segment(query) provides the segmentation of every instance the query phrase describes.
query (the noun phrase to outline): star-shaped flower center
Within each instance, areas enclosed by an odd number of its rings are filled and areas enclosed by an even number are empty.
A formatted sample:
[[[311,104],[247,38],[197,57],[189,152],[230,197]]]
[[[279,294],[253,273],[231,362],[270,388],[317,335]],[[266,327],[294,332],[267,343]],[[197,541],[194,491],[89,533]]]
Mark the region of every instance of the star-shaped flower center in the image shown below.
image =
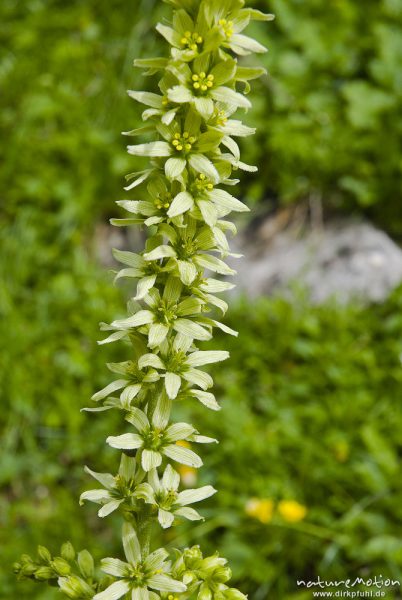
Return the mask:
[[[193,136],[190,136],[189,132],[185,131],[181,134],[179,133],[175,133],[172,142],[171,142],[176,151],[181,152],[187,153],[191,151],[193,146],[197,140],[197,138]]]
[[[233,34],[233,21],[232,21],[225,19],[221,19],[218,21],[218,25],[219,25],[221,30],[226,37],[227,38],[231,38]]]
[[[214,83],[214,74],[208,74],[208,75],[204,72],[200,72],[200,73],[192,75],[192,79],[193,85],[192,83],[193,89],[202,94],[206,92],[213,87]]]
[[[181,39],[181,44],[191,50],[196,51],[198,50],[198,46],[203,43],[203,39],[202,36],[200,36],[198,32],[194,31],[195,32],[186,31]]]

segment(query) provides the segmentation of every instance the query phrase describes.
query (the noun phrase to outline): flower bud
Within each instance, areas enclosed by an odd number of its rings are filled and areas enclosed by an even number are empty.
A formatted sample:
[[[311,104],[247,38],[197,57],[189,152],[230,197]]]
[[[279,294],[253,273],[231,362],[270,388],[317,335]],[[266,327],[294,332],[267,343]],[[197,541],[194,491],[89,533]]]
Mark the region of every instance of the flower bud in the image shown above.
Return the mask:
[[[75,558],[76,554],[73,545],[69,542],[67,542],[62,545],[61,550],[61,554],[62,558],[69,562],[73,561]]]
[[[55,578],[55,574],[53,570],[50,566],[39,566],[41,567],[37,568],[35,574],[34,572],[35,578],[39,581],[46,581],[50,579]]]
[[[91,555],[86,549],[78,553],[78,564],[81,572],[84,578],[89,578],[93,577],[94,573],[94,561]]]
[[[64,576],[69,575],[71,571],[71,567],[69,563],[61,557],[57,557],[52,561],[51,565],[55,571],[59,576]]]
[[[50,563],[50,562],[52,558],[50,553],[48,549],[43,546],[38,546],[38,554],[41,560],[46,563]]]

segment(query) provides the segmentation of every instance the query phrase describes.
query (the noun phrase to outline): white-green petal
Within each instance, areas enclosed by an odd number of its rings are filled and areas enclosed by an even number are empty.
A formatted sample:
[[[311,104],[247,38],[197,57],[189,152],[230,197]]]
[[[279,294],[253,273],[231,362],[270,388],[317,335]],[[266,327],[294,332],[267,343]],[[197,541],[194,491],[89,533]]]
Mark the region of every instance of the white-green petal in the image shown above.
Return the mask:
[[[214,104],[212,98],[202,97],[194,97],[193,102],[196,110],[206,121],[212,116],[214,109]]]
[[[171,180],[177,179],[182,173],[185,168],[187,163],[186,159],[179,157],[172,157],[167,160],[165,164],[165,173],[167,178]]]
[[[141,91],[136,91],[128,90],[127,92],[130,97],[139,102],[153,108],[162,109],[162,104],[163,96],[153,93]]]
[[[183,447],[176,444],[168,445],[164,450],[164,454],[168,457],[175,461],[192,467],[197,468],[201,467],[203,463],[201,459],[198,455],[188,448]]]
[[[172,149],[169,143],[161,141],[156,141],[143,144],[127,146],[127,152],[132,155],[140,156],[155,157],[167,157],[171,155]]]
[[[137,269],[141,270],[145,267],[146,263],[142,256],[139,254],[127,251],[122,251],[117,249],[113,249],[112,252],[114,258],[121,263]],[[117,203],[124,207],[133,201],[118,201]]]
[[[192,209],[194,205],[194,201],[191,195],[187,191],[183,191],[176,195],[171,204],[168,211],[167,210],[167,215],[171,218],[177,216],[186,212],[187,211]]]
[[[240,107],[245,108],[251,108],[251,102],[241,94],[235,91],[230,88],[222,86],[212,89],[210,93],[213,98],[218,101]]]
[[[154,275],[148,276],[143,278],[138,282],[137,287],[136,293],[135,300],[139,300],[144,298],[145,296],[154,285],[156,280],[156,274]]]
[[[148,339],[150,348],[154,348],[160,345],[165,339],[168,333],[169,329],[167,325],[159,323],[155,323],[150,326]]]
[[[186,360],[186,364],[192,367],[195,367],[218,362],[223,361],[229,358],[229,352],[225,351],[195,351],[188,356]]]
[[[222,207],[231,211],[246,212],[250,210],[245,204],[238,200],[230,194],[224,190],[216,189],[208,193],[210,199],[218,205]]]
[[[132,564],[135,564],[141,561],[141,550],[137,535],[132,525],[127,522],[125,522],[122,529],[123,535],[123,545],[125,554],[128,562]]]
[[[129,481],[129,480],[134,478],[136,471],[136,462],[135,458],[130,457],[123,453],[121,459],[119,469],[119,474],[125,481]]]
[[[97,489],[93,490],[89,490],[82,493],[78,502],[82,505],[84,501],[88,501],[97,503],[101,503],[107,501],[111,499],[111,495],[109,491],[101,489]]]
[[[163,509],[159,509],[158,512],[158,520],[163,529],[169,528],[172,524],[174,520],[174,515],[170,512]]]
[[[136,313],[130,317],[112,322],[112,327],[125,328],[139,327],[151,323],[154,321],[154,316],[152,312],[148,310],[141,310]]]
[[[212,228],[216,223],[218,216],[216,208],[212,202],[208,200],[198,200],[197,204],[206,223]]]
[[[176,510],[174,512],[175,515],[180,516],[192,521],[200,520],[204,520],[204,519],[195,509],[188,507],[184,507]]]
[[[126,386],[130,381],[123,379],[114,381],[101,390],[95,393],[91,398],[93,401],[97,402],[107,397],[116,391]]]
[[[175,580],[170,577],[166,575],[160,574],[156,574],[148,578],[148,586],[159,591],[166,592],[172,591],[173,592],[183,592],[187,589],[186,585],[179,581]]]
[[[223,281],[210,278],[206,278],[200,286],[200,289],[205,292],[216,293],[222,292],[233,289],[235,285],[231,283]]]
[[[142,432],[148,428],[149,428],[149,422],[148,418],[144,412],[138,408],[133,407],[130,411],[126,417],[127,421],[134,425],[134,426],[138,431]]]
[[[189,154],[189,162],[192,168],[197,172],[204,174],[214,182],[217,182],[219,179],[219,175],[216,169],[211,161],[207,157],[202,154]]]
[[[95,595],[92,600],[118,600],[128,592],[130,588],[129,582],[125,580],[121,580],[113,583],[105,590]]]
[[[156,451],[147,449],[143,449],[141,459],[142,468],[147,472],[154,468],[159,467],[162,461],[162,457],[160,453]]]
[[[171,410],[171,401],[166,393],[162,393],[159,397],[154,411],[152,417],[152,423],[153,427],[160,430],[165,429],[169,421],[170,414]]]
[[[162,479],[162,484],[165,489],[170,490],[177,490],[179,486],[180,482],[180,475],[172,468],[170,464],[168,464],[164,472]]]
[[[183,440],[189,437],[195,431],[193,426],[184,422],[178,422],[180,423],[175,423],[169,426],[166,431],[166,438],[171,442],[176,441]]]
[[[178,85],[168,90],[167,95],[169,100],[173,102],[180,103],[187,103],[192,101],[193,96],[189,89],[182,85]]]
[[[131,600],[150,600],[150,594],[148,588],[141,588],[137,587],[132,589],[131,596]]]
[[[173,247],[168,245],[162,245],[148,252],[143,255],[146,261],[152,261],[161,259],[169,257],[175,257],[176,253]]]
[[[213,380],[211,376],[203,371],[194,368],[190,368],[181,375],[187,381],[200,387],[205,390],[213,386]]]
[[[141,369],[148,367],[152,367],[156,369],[164,369],[164,364],[162,360],[158,355],[152,353],[148,353],[141,356],[138,361],[138,367]]]
[[[168,396],[172,400],[176,398],[180,388],[181,384],[181,377],[175,373],[167,372],[165,376],[165,384],[166,392]]]
[[[108,489],[113,488],[115,484],[115,480],[114,476],[109,473],[99,473],[91,470],[89,467],[85,466],[84,468],[85,472],[89,474],[106,488]]]
[[[118,499],[114,499],[104,505],[98,512],[98,517],[103,518],[107,516],[117,509],[124,500],[123,499],[117,500]]]
[[[150,570],[156,570],[162,567],[165,561],[169,555],[167,551],[163,548],[159,548],[147,556],[144,562],[146,568]]]
[[[128,334],[124,331],[117,331],[108,336],[108,337],[98,341],[97,342],[98,345],[102,345],[116,341],[117,341],[121,339],[127,335]]]
[[[217,411],[221,409],[220,405],[217,402],[215,397],[212,393],[202,390],[198,390],[194,389],[190,391],[192,396],[193,396],[209,409]]]
[[[183,506],[197,502],[201,501],[215,494],[217,490],[210,486],[211,485],[207,485],[197,489],[191,489],[185,490],[179,493],[177,499],[177,503]]]
[[[235,34],[231,37],[230,42],[237,46],[239,46],[254,53],[265,53],[268,49],[262,45],[258,42],[252,38],[244,35],[239,34]]]
[[[124,577],[128,574],[129,570],[129,566],[127,563],[115,558],[108,557],[101,560],[101,570],[105,573],[113,576],[120,577]]]
[[[197,270],[194,264],[188,261],[182,260],[177,260],[177,265],[181,281],[185,285],[189,286],[193,282],[197,275]]]
[[[180,318],[175,321],[173,327],[176,331],[182,334],[197,340],[207,340],[211,339],[211,334],[206,330],[202,327],[196,323],[188,319]]]
[[[129,406],[132,401],[138,394],[142,387],[142,385],[140,384],[133,384],[126,387],[125,387],[120,396],[121,401],[124,406]]]
[[[119,449],[126,449],[130,450],[137,449],[143,446],[143,440],[141,436],[137,434],[130,433],[126,433],[118,436],[109,436],[106,440],[107,444],[114,448]]]
[[[204,268],[223,275],[234,275],[236,272],[227,265],[221,260],[213,256],[204,254],[199,254],[194,257],[194,261],[198,265]]]

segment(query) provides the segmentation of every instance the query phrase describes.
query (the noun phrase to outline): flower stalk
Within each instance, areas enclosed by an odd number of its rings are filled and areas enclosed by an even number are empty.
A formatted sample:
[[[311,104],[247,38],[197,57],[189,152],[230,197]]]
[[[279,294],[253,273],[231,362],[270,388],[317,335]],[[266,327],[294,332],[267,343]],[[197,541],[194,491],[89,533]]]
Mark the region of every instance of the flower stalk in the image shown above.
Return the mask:
[[[192,424],[170,420],[173,406],[178,400],[197,401],[212,411],[221,409],[212,392],[213,378],[200,367],[228,359],[227,351],[202,351],[198,344],[212,338],[215,327],[231,335],[238,335],[218,319],[215,313],[225,314],[227,303],[218,295],[234,286],[219,277],[235,274],[224,261],[231,255],[226,235],[237,233],[234,224],[226,219],[228,213],[248,211],[247,207],[226,190],[239,181],[231,176],[235,170],[256,171],[240,160],[240,150],[235,138],[248,136],[255,131],[231,116],[239,109],[249,109],[249,81],[265,73],[263,68],[243,66],[238,58],[266,49],[242,32],[251,20],[269,21],[272,17],[245,6],[244,0],[166,0],[174,9],[171,25],[159,24],[157,30],[171,46],[169,57],[136,60],[135,66],[146,69],[148,75],[161,74],[158,94],[145,91],[128,91],[129,96],[146,107],[142,115],[144,126],[123,134],[132,137],[145,136],[145,141],[127,146],[129,154],[152,159],[145,170],[129,174],[126,191],[136,190],[137,198],[117,202],[129,215],[111,221],[116,226],[142,226],[149,232],[143,253],[115,250],[114,257],[122,266],[115,276],[136,282],[126,316],[100,326],[108,334],[99,344],[122,342],[127,352],[125,361],[106,365],[117,378],[91,397],[96,406],[84,409],[90,412],[121,411],[122,429],[106,438],[107,445],[121,452],[120,465],[117,475],[85,470],[99,484],[81,495],[80,504],[89,501],[99,505],[98,516],[104,518],[118,510],[123,517],[122,542],[125,558],[103,558],[98,576],[91,555],[85,550],[77,554],[69,542],[62,547],[60,557],[52,557],[49,551],[40,547],[36,561],[25,555],[14,568],[20,577],[57,584],[66,597],[78,599],[117,600],[122,597],[133,600],[238,600],[246,596],[228,585],[231,574],[226,562],[217,554],[204,558],[198,546],[169,554],[165,548],[152,549],[152,527],[171,528],[185,519],[195,521],[203,518],[193,506],[217,492],[212,486],[181,490],[177,464],[196,469],[203,465],[197,445],[217,441],[200,433]]]

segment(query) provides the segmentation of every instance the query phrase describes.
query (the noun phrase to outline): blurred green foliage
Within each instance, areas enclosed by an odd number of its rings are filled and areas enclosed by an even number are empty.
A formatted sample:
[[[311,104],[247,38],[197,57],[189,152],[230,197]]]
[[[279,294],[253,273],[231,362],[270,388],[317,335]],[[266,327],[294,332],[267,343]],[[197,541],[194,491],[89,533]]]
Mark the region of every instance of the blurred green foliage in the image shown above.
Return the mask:
[[[118,314],[122,295],[110,286],[110,280],[94,263],[92,236],[95,222],[109,215],[121,192],[120,175],[133,169],[133,159],[125,155],[119,131],[135,128],[140,109],[126,99],[125,88],[140,88],[145,84],[131,68],[132,58],[159,54],[160,44],[149,30],[166,8],[157,0],[129,1],[2,0],[0,7],[0,131],[3,142],[0,148],[0,332],[3,349],[0,361],[1,396],[0,599],[16,597],[49,600],[56,597],[52,591],[15,582],[10,566],[22,551],[32,551],[39,542],[57,547],[68,537],[80,548],[88,545],[99,558],[115,546],[113,517],[100,526],[91,506],[78,507],[78,494],[87,484],[81,465],[88,463],[98,470],[110,469],[116,454],[104,446],[104,438],[116,425],[112,414],[98,419],[79,412],[93,392],[109,381],[104,362],[116,358],[114,348],[99,351],[97,322]],[[402,293],[400,289],[383,305],[369,308],[326,306],[318,308],[272,299],[250,308],[244,303],[230,313],[230,324],[240,330],[240,340],[217,339],[217,347],[230,347],[232,360],[215,374],[225,410],[218,416],[192,406],[193,419],[202,431],[221,438],[220,451],[206,455],[205,479],[221,491],[203,510],[210,520],[194,529],[181,528],[177,543],[202,542],[206,550],[218,545],[231,560],[239,583],[253,600],[304,598],[295,594],[295,579],[318,574],[340,578],[360,572],[388,574],[401,579],[401,485],[398,468],[402,419],[400,405],[402,334]],[[399,198],[401,118],[398,109],[401,93],[401,0],[312,2],[265,0],[254,4],[278,14],[266,33],[270,54],[263,58],[271,74],[252,95],[255,108],[246,119],[259,127],[258,139],[245,143],[246,160],[260,164],[260,175],[242,184],[243,195],[254,201],[267,196],[274,202],[290,202],[318,195],[329,209],[362,210],[396,233],[401,220]],[[283,520],[276,511],[265,523],[245,512],[251,497],[276,504],[283,499],[295,500],[307,508],[306,518],[293,524]]]
[[[400,66],[402,58],[402,0],[368,0],[361,2],[350,0],[311,0],[307,2],[300,0],[260,0],[257,5],[276,14],[276,20],[267,27],[259,28],[258,37],[271,51],[260,58],[270,74],[253,93],[253,109],[248,117],[258,128],[258,137],[247,146],[247,158],[260,166],[260,173],[255,179],[252,193],[257,200],[268,195],[280,203],[297,201],[301,198],[319,198],[328,211],[362,212],[396,234],[400,234],[401,223],[402,129],[401,107],[402,97],[402,78]]]

